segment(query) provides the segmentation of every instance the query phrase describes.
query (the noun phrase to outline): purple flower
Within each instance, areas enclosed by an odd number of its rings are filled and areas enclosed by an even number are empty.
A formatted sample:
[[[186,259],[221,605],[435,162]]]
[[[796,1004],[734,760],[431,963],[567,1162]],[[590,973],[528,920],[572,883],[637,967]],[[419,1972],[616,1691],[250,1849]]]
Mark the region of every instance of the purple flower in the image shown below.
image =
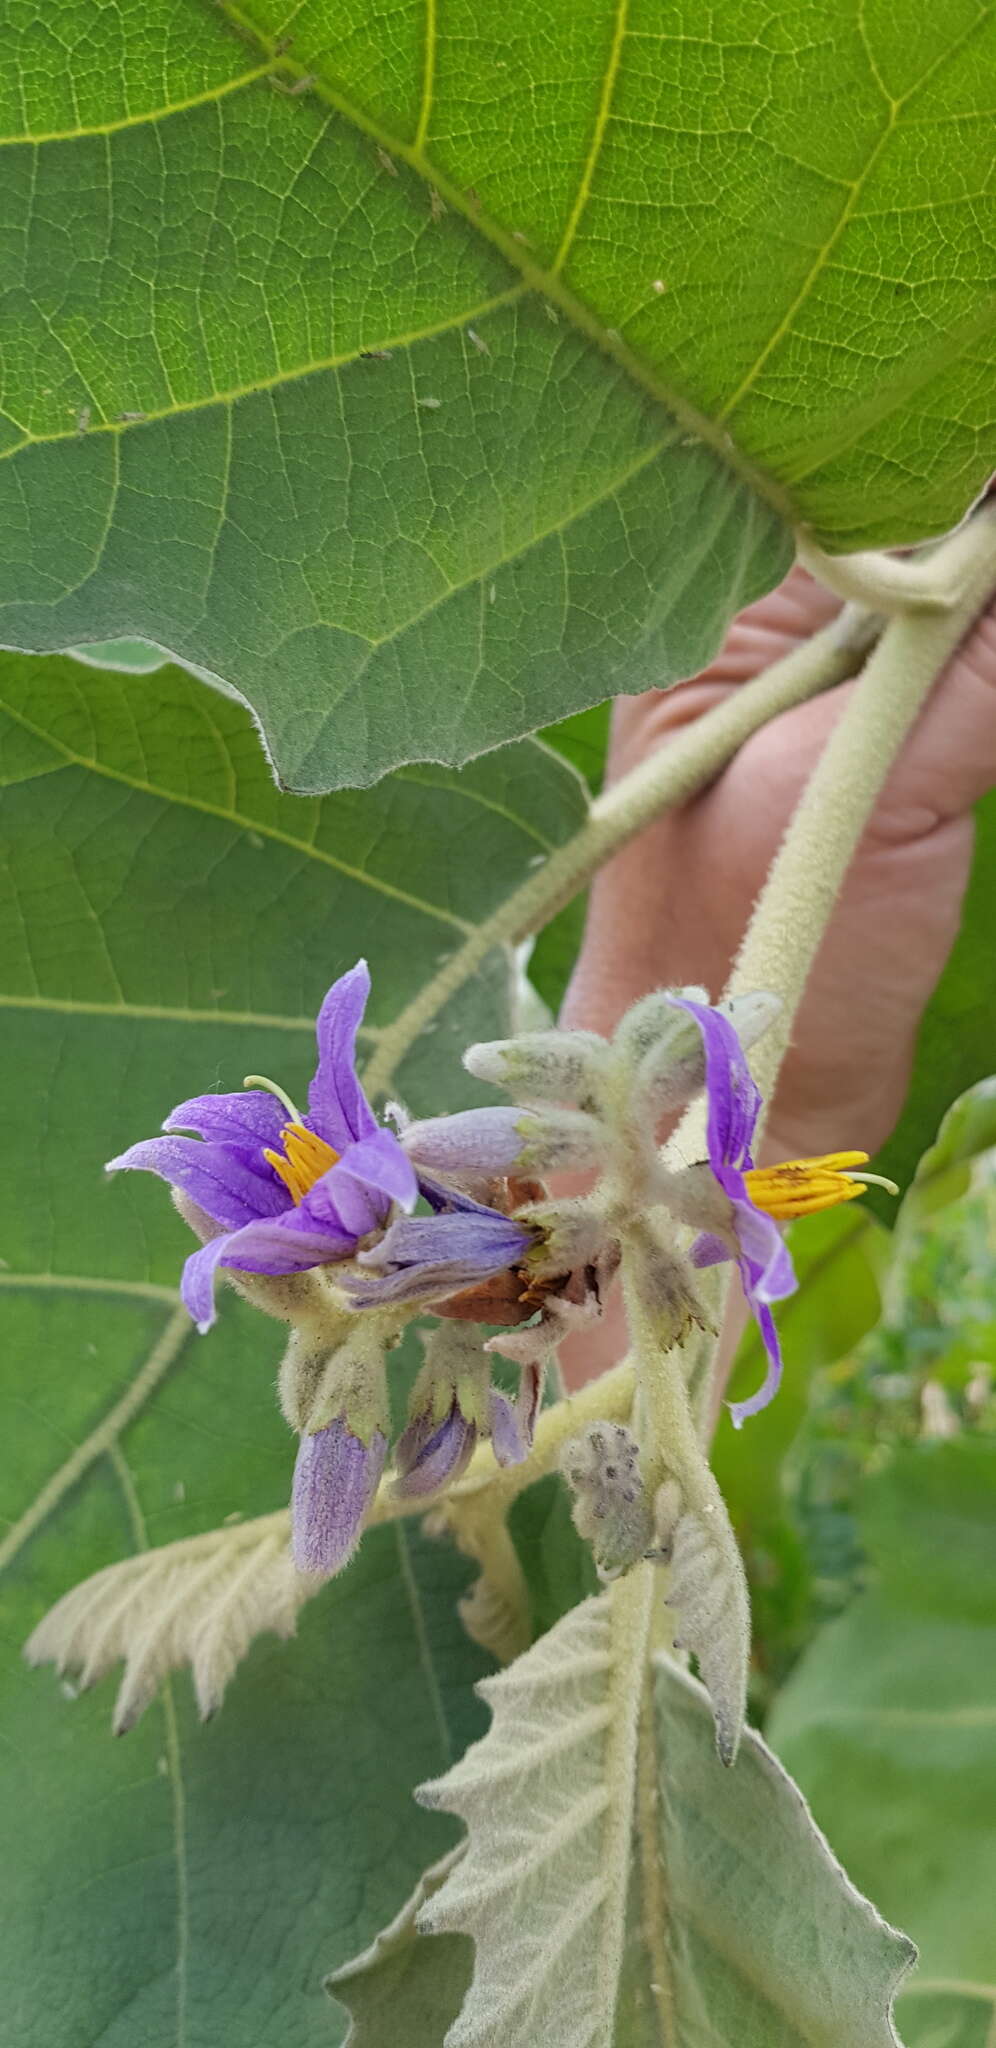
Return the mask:
[[[778,1390],[782,1369],[781,1353],[770,1304],[791,1294],[797,1285],[791,1261],[776,1222],[752,1202],[743,1176],[754,1167],[750,1149],[762,1100],[753,1080],[738,1035],[730,1022],[717,1008],[675,995],[668,999],[695,1019],[702,1035],[706,1066],[707,1142],[710,1169],[730,1205],[728,1233],[708,1232],[698,1237],[691,1250],[692,1264],[701,1268],[732,1258],[737,1260],[746,1299],[756,1319],[768,1357],[768,1370],[762,1387],[746,1401],[729,1405],[735,1427],[768,1405]]]
[[[221,1229],[186,1260],[181,1290],[186,1307],[203,1332],[214,1321],[214,1276],[218,1267],[265,1275],[284,1275],[353,1257],[360,1239],[385,1224],[393,1203],[410,1210],[418,1197],[415,1173],[396,1136],[378,1125],[355,1071],[355,1041],[371,985],[366,963],[361,961],[330,988],[317,1019],[318,1065],[309,1090],[309,1114],[299,1117],[289,1102],[263,1089],[198,1096],[179,1105],[165,1121],[167,1136],[139,1142],[108,1164],[108,1172],[132,1167],[155,1172],[202,1209]],[[171,1135],[186,1130],[196,1137]]]
[[[378,1244],[359,1254],[358,1263],[372,1273],[368,1280],[350,1273],[342,1278],[351,1306],[361,1308],[406,1301],[431,1301],[468,1288],[520,1263],[536,1239],[535,1230],[423,1175],[419,1182],[420,1190],[438,1213],[427,1217],[404,1217],[392,1224]]]
[[[291,1504],[293,1557],[298,1571],[328,1576],[338,1571],[352,1556],[380,1479],[387,1450],[387,1438],[381,1430],[373,1429],[368,1444],[352,1432],[344,1418],[339,1417],[325,1428],[301,1437],[294,1473]]]

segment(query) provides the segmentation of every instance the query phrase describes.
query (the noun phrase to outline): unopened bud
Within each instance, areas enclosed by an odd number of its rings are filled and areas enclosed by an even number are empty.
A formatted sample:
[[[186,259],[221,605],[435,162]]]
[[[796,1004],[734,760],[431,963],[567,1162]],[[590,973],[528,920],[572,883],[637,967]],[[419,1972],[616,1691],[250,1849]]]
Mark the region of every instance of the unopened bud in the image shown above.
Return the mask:
[[[491,1365],[483,1350],[483,1331],[477,1326],[460,1321],[439,1323],[424,1340],[425,1361],[411,1391],[408,1422],[395,1448],[396,1489],[401,1495],[416,1496],[432,1493],[461,1475],[480,1437],[490,1429]]]
[[[682,1011],[676,1010],[672,998],[676,997],[708,1004],[708,993],[697,985],[669,990],[655,990],[632,1005],[622,1018],[616,1030],[613,1042],[614,1051],[634,1068],[664,1041],[673,1040],[680,1044],[680,1025],[693,1022]]]
[[[528,1033],[515,1039],[484,1042],[470,1046],[464,1055],[464,1066],[477,1078],[503,1089],[524,1103],[572,1102],[589,1111],[596,1107],[599,1099],[599,1083],[608,1063],[609,1049],[606,1041],[591,1031],[551,1031]]]
[[[572,1513],[577,1532],[590,1543],[599,1571],[606,1577],[616,1577],[645,1555],[653,1539],[653,1521],[650,1502],[640,1469],[639,1449],[633,1434],[622,1425],[598,1421],[562,1447],[560,1465],[575,1496]]]
[[[402,1134],[403,1147],[417,1166],[450,1179],[535,1171],[542,1172],[595,1163],[601,1150],[601,1132],[596,1120],[577,1110],[511,1108],[497,1107],[472,1110],[411,1124]]]

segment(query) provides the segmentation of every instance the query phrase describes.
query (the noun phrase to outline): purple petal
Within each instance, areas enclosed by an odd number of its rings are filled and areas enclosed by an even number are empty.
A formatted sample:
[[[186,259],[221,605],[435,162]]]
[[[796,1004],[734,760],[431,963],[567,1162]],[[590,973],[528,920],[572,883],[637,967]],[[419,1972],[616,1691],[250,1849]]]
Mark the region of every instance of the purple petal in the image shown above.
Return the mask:
[[[239,1147],[180,1137],[162,1137],[139,1142],[106,1164],[108,1172],[130,1169],[150,1170],[186,1194],[226,1229],[236,1229],[259,1218],[274,1216],[289,1207],[290,1196],[260,1154],[258,1158]]]
[[[418,1197],[418,1186],[413,1169],[394,1134],[379,1128],[373,1136],[347,1148],[340,1160],[326,1171],[305,1196],[299,1212],[306,1220],[307,1227],[348,1236],[355,1242],[384,1223],[393,1201],[411,1209]]]
[[[342,1275],[342,1284],[350,1309],[359,1310],[406,1302],[430,1302],[461,1292],[477,1283],[481,1276],[477,1267],[454,1260],[422,1266],[414,1265],[374,1278],[364,1278],[348,1272]]]
[[[332,985],[324,1000],[316,1024],[319,1057],[318,1066],[309,1091],[310,1120],[317,1132],[341,1154],[351,1143],[372,1135],[378,1127],[355,1070],[355,1037],[363,1017],[370,989],[370,978],[366,962],[362,960]]]
[[[234,1094],[211,1094],[194,1097],[178,1105],[165,1120],[163,1128],[165,1132],[192,1131],[205,1140],[234,1143],[247,1149],[280,1148],[281,1134],[289,1119],[286,1107],[275,1097],[264,1090],[245,1090]]]
[[[710,1162],[715,1170],[723,1164],[739,1167],[750,1165],[750,1150],[762,1098],[753,1080],[738,1036],[730,1020],[711,1006],[683,997],[669,996],[670,1003],[693,1016],[701,1031],[705,1055],[707,1107],[707,1140]]]
[[[382,1277],[363,1279],[344,1274],[343,1283],[355,1308],[374,1306],[380,1303],[428,1299],[459,1291],[518,1263],[533,1241],[532,1233],[496,1211],[480,1211],[397,1220],[378,1245],[358,1255],[360,1265],[384,1269]]]
[[[510,1265],[517,1265],[533,1242],[533,1233],[519,1223],[497,1211],[481,1210],[471,1213],[397,1219],[379,1244],[359,1255],[361,1265],[374,1267],[422,1265],[455,1260],[471,1266],[477,1277],[486,1278]]]
[[[390,1131],[378,1128],[372,1135],[347,1148],[335,1168],[336,1183],[348,1181],[375,1197],[376,1221],[381,1221],[391,1203],[396,1203],[406,1211],[412,1211],[418,1198],[418,1184],[415,1172],[397,1137]]]
[[[518,1395],[514,1403],[501,1391],[492,1389],[490,1404],[491,1439],[495,1458],[501,1467],[522,1463],[531,1450],[542,1387],[542,1368],[534,1363],[523,1367]]]
[[[740,1247],[741,1258],[749,1267],[751,1295],[764,1303],[781,1300],[793,1293],[797,1284],[791,1257],[776,1221],[757,1209],[746,1195],[735,1204],[734,1227]]]
[[[396,1489],[403,1496],[417,1497],[434,1492],[457,1477],[466,1468],[475,1446],[477,1435],[476,1425],[465,1416],[454,1399],[449,1413],[438,1426],[429,1431],[427,1415],[415,1416],[397,1443],[395,1455],[399,1473]]]
[[[406,1152],[418,1165],[443,1174],[462,1171],[485,1175],[504,1174],[515,1166],[526,1142],[519,1128],[525,1113],[516,1107],[485,1107],[417,1122],[406,1127],[402,1139]]]
[[[492,1217],[496,1212],[485,1204],[471,1197],[465,1190],[436,1179],[423,1171],[418,1174],[418,1189],[436,1214],[456,1213]]]
[[[205,1332],[215,1319],[213,1278],[218,1267],[276,1276],[305,1270],[351,1257],[356,1241],[349,1235],[329,1229],[325,1231],[316,1230],[301,1206],[278,1218],[262,1219],[209,1241],[185,1261],[180,1295],[201,1332]]]
[[[751,1302],[768,1357],[768,1369],[762,1387],[752,1396],[741,1402],[727,1404],[734,1426],[739,1429],[747,1418],[759,1412],[769,1404],[778,1392],[782,1374],[782,1360],[779,1342],[770,1308],[762,1302]]]
[[[341,1417],[324,1429],[301,1437],[292,1487],[292,1548],[297,1570],[328,1576],[340,1570],[353,1553],[382,1473],[388,1442],[381,1430],[374,1430],[368,1445],[355,1436]]]
[[[700,1269],[729,1260],[735,1256],[732,1246],[719,1236],[711,1233],[702,1233],[695,1240],[691,1248],[690,1257],[693,1266]]]

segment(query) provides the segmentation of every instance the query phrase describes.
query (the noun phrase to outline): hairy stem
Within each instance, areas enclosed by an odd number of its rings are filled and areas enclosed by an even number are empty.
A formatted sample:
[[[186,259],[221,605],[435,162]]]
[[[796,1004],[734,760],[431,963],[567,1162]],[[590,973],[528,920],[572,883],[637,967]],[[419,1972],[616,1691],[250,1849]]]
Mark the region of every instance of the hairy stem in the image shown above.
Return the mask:
[[[752,915],[725,993],[729,995],[760,989],[771,990],[782,998],[781,1014],[752,1054],[751,1065],[766,1103],[770,1104],[802,996],[848,869],[891,768],[940,673],[996,588],[996,508],[986,507],[934,553],[930,563],[934,588],[955,594],[945,610],[914,608],[891,620],[875,647],[801,796]],[[701,1428],[707,1441],[714,1431],[731,1360],[720,1346],[701,1402]],[[681,1156],[700,1142],[704,1121],[703,1105],[693,1105],[674,1140]]]
[[[678,1348],[645,1302],[643,1280],[647,1264],[639,1226],[634,1224],[623,1246],[622,1279],[626,1318],[639,1393],[640,1438],[645,1483],[653,1493],[669,1475],[678,1477],[690,1500],[696,1493],[696,1479],[701,1477],[703,1465]],[[595,1380],[594,1386],[604,1385],[604,1380]],[[696,1496],[694,1505],[703,1504]]]
[[[996,586],[996,509],[986,509],[936,551],[930,565],[937,583],[958,593],[948,609],[934,613],[915,609],[890,621],[874,650],[804,790],[749,923],[726,994],[767,987],[782,997],[783,1011],[752,1057],[752,1066],[766,1100],[770,1101],[803,991],[851,861],[890,770],[933,685]]]
[[[494,947],[516,943],[544,925],[618,849],[665,811],[687,801],[718,775],[747,739],[772,718],[854,674],[882,622],[849,608],[841,616],[682,731],[594,801],[580,830],[541,865],[450,957],[379,1038],[363,1077],[369,1093],[376,1095],[389,1088],[400,1059],[448,1000],[472,975]]]

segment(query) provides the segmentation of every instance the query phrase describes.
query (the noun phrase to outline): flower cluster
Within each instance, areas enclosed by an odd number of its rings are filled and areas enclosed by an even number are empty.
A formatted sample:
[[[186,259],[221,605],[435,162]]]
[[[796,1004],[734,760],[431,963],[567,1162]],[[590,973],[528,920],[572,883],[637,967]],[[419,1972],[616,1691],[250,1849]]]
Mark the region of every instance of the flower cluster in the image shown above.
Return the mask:
[[[260,1305],[294,1325],[281,1376],[283,1410],[302,1435],[291,1498],[295,1556],[301,1570],[327,1573],[339,1569],[352,1552],[380,1480],[391,1436],[385,1361],[410,1315],[453,1296],[458,1317],[461,1291],[478,1289],[504,1274],[506,1296],[493,1320],[515,1322],[526,1281],[514,1276],[536,1233],[507,1214],[509,1196],[499,1177],[480,1181],[505,1207],[496,1207],[417,1171],[396,1133],[379,1124],[357,1076],[355,1046],[371,985],[362,961],[330,988],[317,1019],[318,1060],[304,1115],[275,1083],[250,1075],[241,1093],[199,1095],[180,1104],[165,1120],[163,1136],[141,1141],[108,1163],[108,1172],[144,1168],[170,1183],[181,1212],[203,1241],[184,1264],[182,1298],[202,1333],[215,1321],[214,1277],[223,1270]],[[431,1347],[396,1454],[399,1487],[413,1493],[429,1492],[458,1473],[479,1437],[490,1436],[499,1462],[512,1463],[528,1453],[539,1396],[538,1374],[524,1369],[518,1400],[490,1388],[490,1368],[478,1331],[476,1374]],[[287,1276],[305,1276],[310,1284],[287,1288]],[[421,1195],[432,1214],[411,1215]]]
[[[771,1309],[796,1283],[776,1220],[861,1193],[863,1153],[757,1170],[750,1154],[760,1103],[743,1050],[766,1027],[777,1006],[763,995],[713,1007],[700,989],[656,994],[635,1005],[610,1043],[589,1033],[544,1032],[470,1048],[469,1071],[517,1096],[517,1107],[479,1109],[388,1129],[378,1121],[357,1077],[355,1047],[371,984],[363,961],[329,989],[317,1021],[318,1059],[304,1115],[275,1083],[250,1075],[241,1093],[200,1095],[180,1104],[164,1122],[164,1135],[137,1143],[109,1163],[109,1170],[146,1169],[165,1179],[201,1242],[183,1268],[182,1298],[201,1331],[213,1322],[215,1275],[222,1270],[254,1301],[293,1326],[280,1380],[284,1413],[301,1438],[292,1495],[293,1552],[301,1571],[330,1574],[350,1557],[380,1482],[391,1438],[387,1359],[408,1320],[428,1310],[436,1316],[395,1451],[396,1485],[413,1496],[428,1495],[460,1475],[479,1440],[489,1439],[499,1464],[519,1462],[530,1451],[546,1358],[574,1321],[598,1314],[629,1228],[650,1219],[653,1254],[646,1281],[665,1343],[701,1316],[693,1268],[733,1258],[766,1345],[770,1367],[763,1388],[731,1411],[738,1425],[775,1394],[782,1364]],[[676,1171],[665,1166],[654,1135],[660,1118],[706,1090],[708,1159]],[[540,1176],[568,1167],[593,1169],[598,1177],[590,1196],[551,1202]],[[516,1397],[493,1386],[490,1354],[498,1351],[520,1368]],[[686,1259],[675,1224],[697,1232]]]

